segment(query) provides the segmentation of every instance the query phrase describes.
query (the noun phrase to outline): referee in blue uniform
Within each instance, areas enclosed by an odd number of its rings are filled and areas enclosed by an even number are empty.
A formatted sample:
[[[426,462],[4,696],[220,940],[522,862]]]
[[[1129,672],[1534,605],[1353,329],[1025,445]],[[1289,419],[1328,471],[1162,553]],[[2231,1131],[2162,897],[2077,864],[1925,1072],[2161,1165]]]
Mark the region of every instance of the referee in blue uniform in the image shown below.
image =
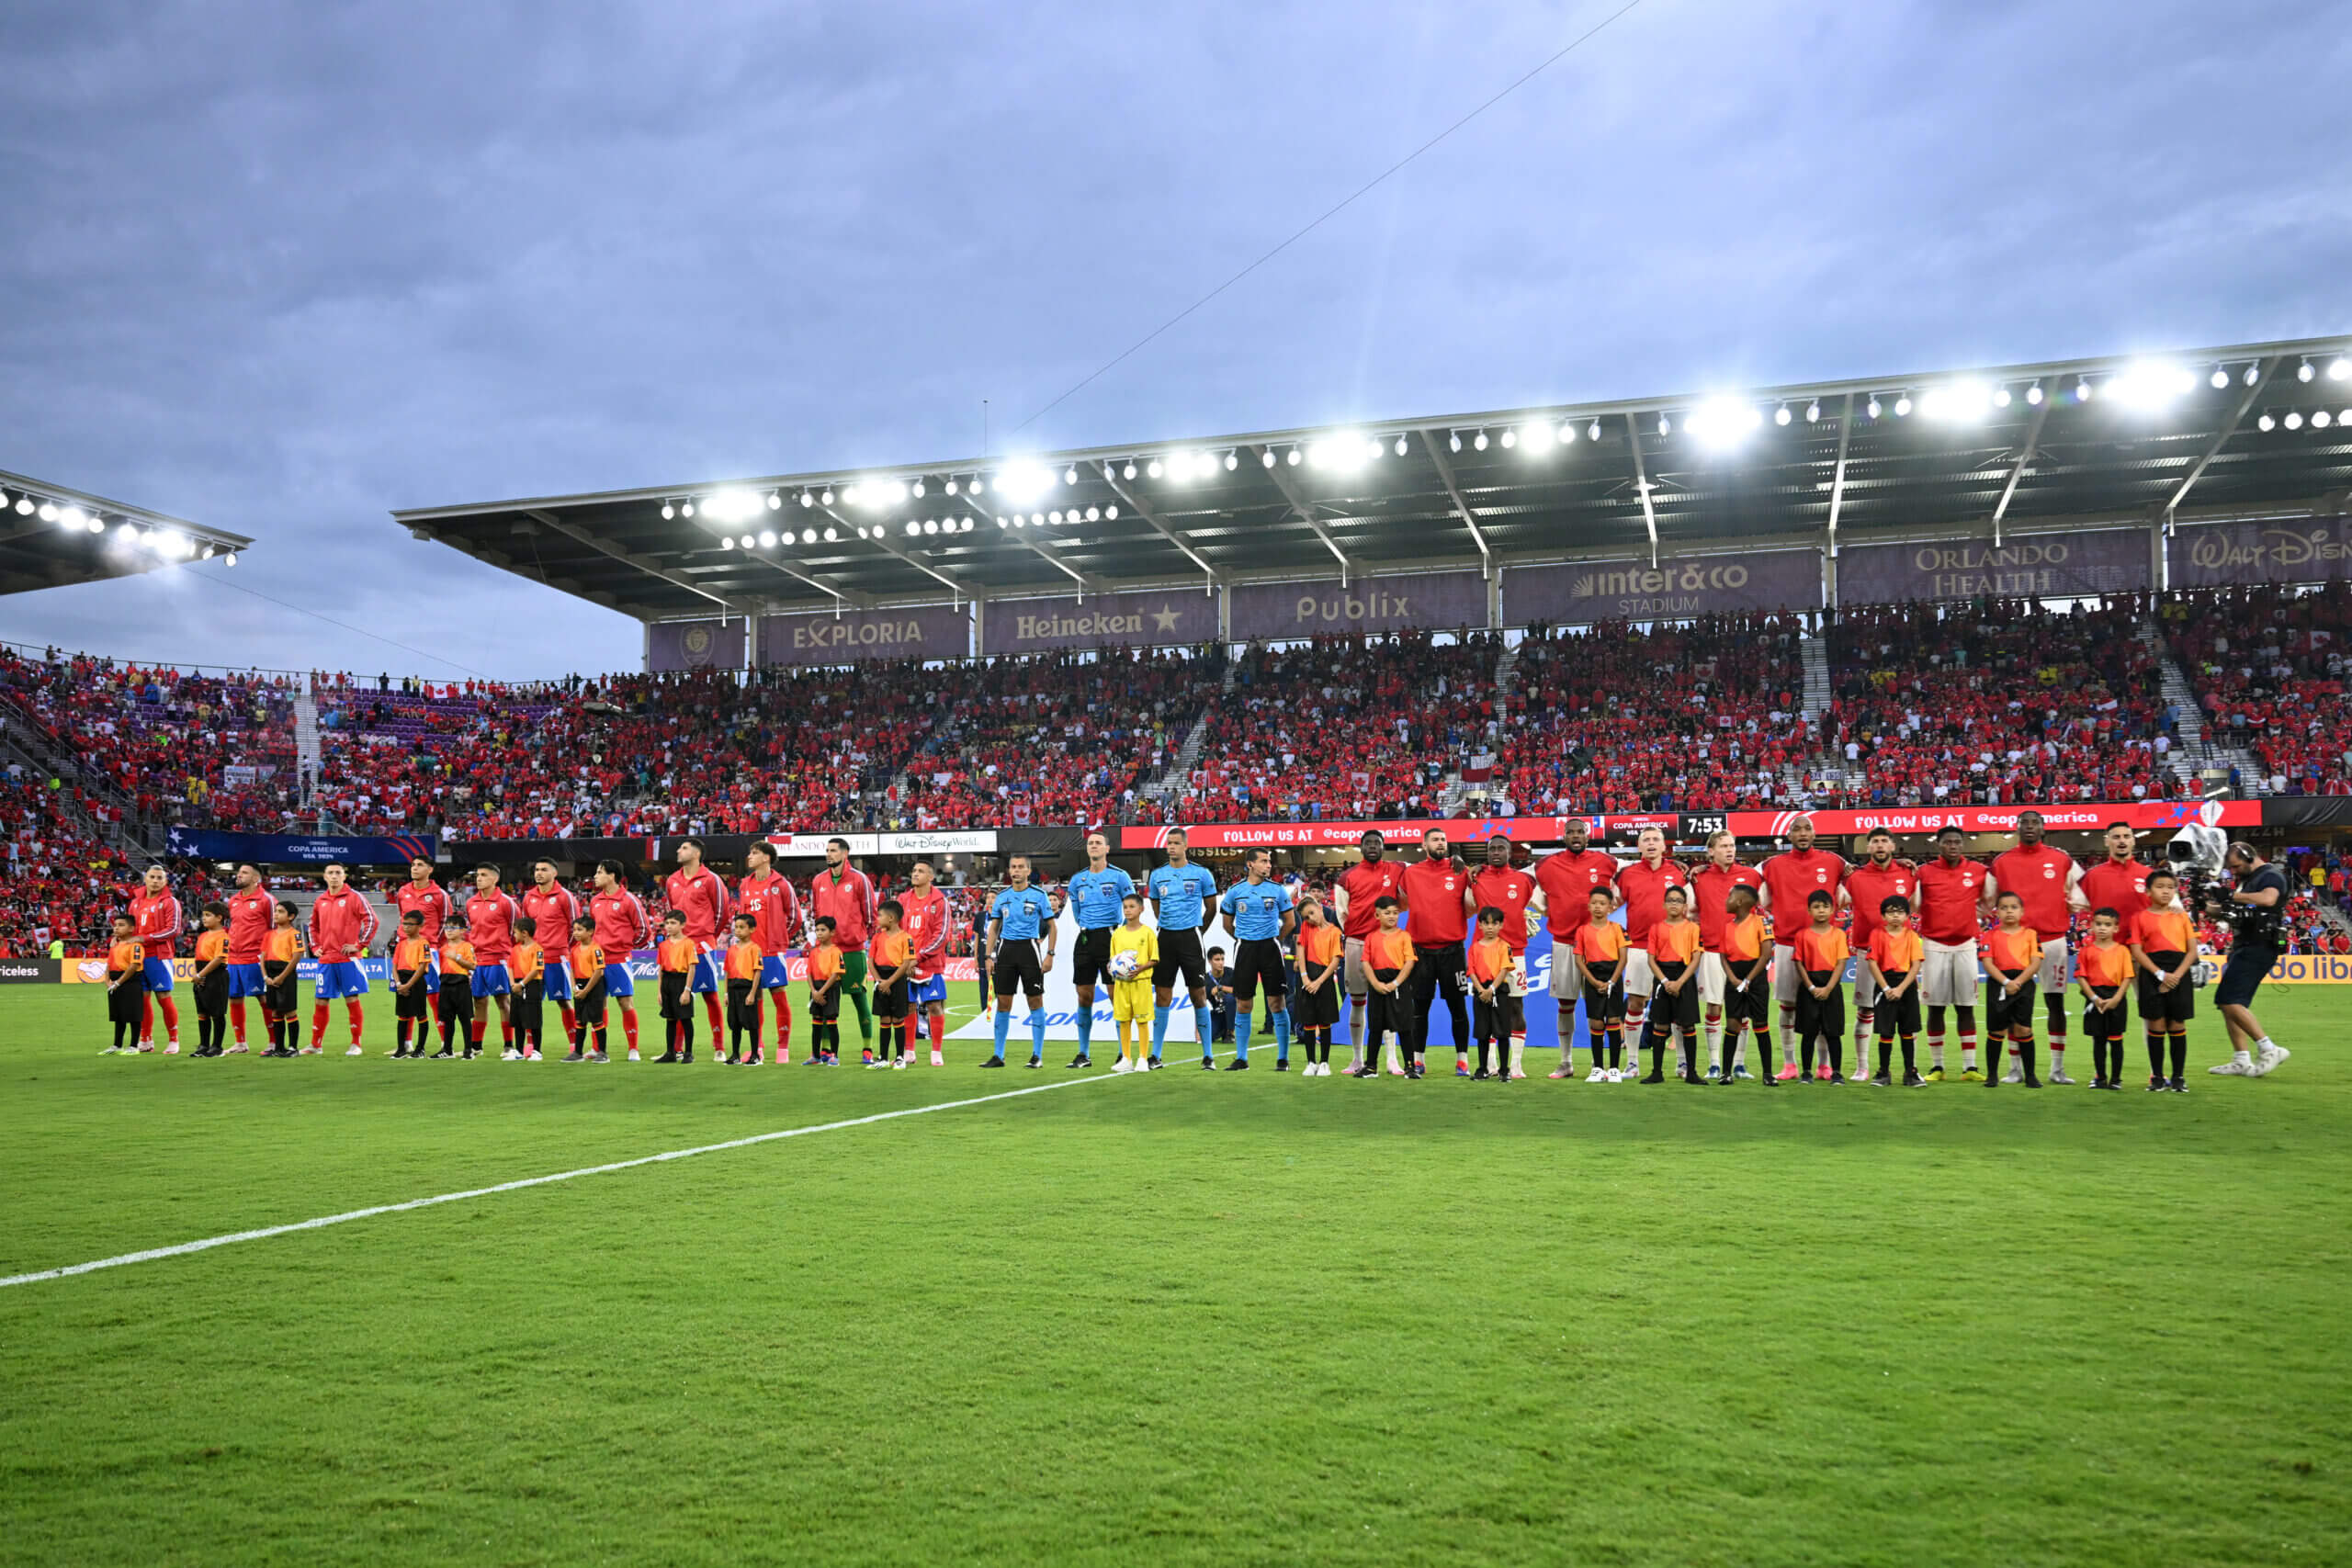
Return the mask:
[[[1283,942],[1290,933],[1295,917],[1289,890],[1270,878],[1271,852],[1256,848],[1245,857],[1246,879],[1227,889],[1219,904],[1226,930],[1237,942],[1236,960],[1228,974],[1238,1004],[1236,1059],[1227,1070],[1246,1070],[1249,1065],[1247,1054],[1259,984],[1264,983],[1277,1045],[1276,1071],[1285,1071],[1290,1040]]]
[[[1007,862],[1011,886],[999,892],[990,908],[988,957],[996,1000],[993,1057],[980,1065],[985,1068],[1002,1068],[1012,997],[1016,987],[1026,995],[1031,1010],[1033,1055],[1028,1066],[1041,1068],[1045,1030],[1044,977],[1053,960],[1055,927],[1052,902],[1045,891],[1030,885],[1030,863],[1027,856],[1014,853]]]
[[[1155,1006],[1149,1065],[1159,1066],[1172,1006],[1174,979],[1182,973],[1193,1005],[1204,1068],[1214,1069],[1210,1010],[1207,1000],[1208,969],[1200,937],[1213,918],[1217,892],[1215,876],[1204,868],[1188,862],[1187,838],[1182,829],[1170,829],[1165,838],[1169,863],[1148,874],[1145,888],[1159,932],[1159,958],[1154,969]]]
[[[1077,924],[1071,971],[1077,999],[1078,1054],[1069,1065],[1069,1068],[1090,1067],[1093,999],[1098,977],[1107,978],[1112,931],[1124,921],[1123,900],[1137,892],[1132,877],[1124,870],[1109,864],[1107,836],[1092,831],[1085,840],[1088,866],[1071,877],[1067,886],[1068,901]]]

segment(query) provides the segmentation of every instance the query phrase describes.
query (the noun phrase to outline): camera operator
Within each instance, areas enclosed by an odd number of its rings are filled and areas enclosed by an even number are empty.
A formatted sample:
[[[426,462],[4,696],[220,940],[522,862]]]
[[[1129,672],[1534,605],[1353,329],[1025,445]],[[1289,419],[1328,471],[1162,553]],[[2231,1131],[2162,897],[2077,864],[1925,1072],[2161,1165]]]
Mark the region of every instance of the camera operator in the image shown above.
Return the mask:
[[[2250,1008],[2256,990],[2286,946],[2285,908],[2289,895],[2286,877],[2250,844],[2235,840],[2228,846],[2223,863],[2236,882],[2225,899],[2234,908],[2232,947],[2215,989],[2214,1000],[2225,1019],[2234,1053],[2231,1060],[2209,1070],[2222,1076],[2266,1076],[2290,1055],[2269,1038]]]

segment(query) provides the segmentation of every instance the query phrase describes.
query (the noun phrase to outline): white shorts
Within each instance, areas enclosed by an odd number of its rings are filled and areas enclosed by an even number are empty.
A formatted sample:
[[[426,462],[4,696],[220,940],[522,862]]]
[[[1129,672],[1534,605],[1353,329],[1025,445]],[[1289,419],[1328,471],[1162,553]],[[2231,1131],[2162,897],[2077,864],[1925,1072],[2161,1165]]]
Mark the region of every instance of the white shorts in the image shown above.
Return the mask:
[[[2070,953],[2068,940],[2062,937],[2042,943],[2042,963],[2038,974],[2039,988],[2043,994],[2061,994],[2065,991],[2068,981]]]
[[[1977,942],[1973,939],[1963,943],[1949,944],[1929,941],[1925,942],[1920,989],[1924,1005],[1930,1007],[1952,1006],[1973,1008],[1978,1004],[1980,972]]]
[[[1568,942],[1554,938],[1547,988],[1550,996],[1556,1000],[1572,1004],[1582,996],[1582,985],[1575,961],[1575,950]]]
[[[1772,995],[1775,1001],[1785,1007],[1793,1007],[1798,998],[1799,971],[1793,960],[1792,946],[1776,943],[1774,947],[1771,974]]]
[[[1722,954],[1712,952],[1702,952],[1700,956],[1697,983],[1702,1005],[1719,1008],[1723,1002],[1727,981]]]
[[[1643,1005],[1657,987],[1657,980],[1645,950],[1638,947],[1627,949],[1624,971],[1625,995],[1629,1011]]]
[[[1364,938],[1344,938],[1342,976],[1346,994],[1354,1000],[1362,1001],[1369,997],[1368,974],[1363,964]]]
[[[1858,962],[1855,967],[1855,976],[1853,987],[1855,1007],[1858,1012],[1874,1009],[1882,989],[1867,962]]]

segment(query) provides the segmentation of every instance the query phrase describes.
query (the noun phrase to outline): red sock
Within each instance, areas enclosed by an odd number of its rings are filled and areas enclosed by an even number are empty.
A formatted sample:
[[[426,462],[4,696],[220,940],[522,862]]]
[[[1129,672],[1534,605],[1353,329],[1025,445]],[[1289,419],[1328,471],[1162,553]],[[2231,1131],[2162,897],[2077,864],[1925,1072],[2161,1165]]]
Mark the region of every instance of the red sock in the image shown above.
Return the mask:
[[[713,992],[705,992],[704,996],[707,1015],[714,1042],[721,1038],[722,1023],[720,1003],[718,995]]]
[[[560,1003],[560,1011],[564,1035],[567,1041],[571,1040],[577,1031],[577,1018],[575,1010],[569,1002]]]
[[[625,1010],[621,1013],[623,1027],[628,1048],[633,1051],[638,1050],[639,1033],[638,1019],[634,1010]]]
[[[944,1053],[944,1013],[931,1015],[929,1019],[929,1030],[932,1047],[934,1054]]]
[[[357,1046],[361,1043],[364,1025],[363,1004],[359,998],[350,998],[346,1001],[351,1043]]]
[[[153,1032],[153,998],[142,995],[139,1040],[141,1044],[152,1043]]]
[[[235,998],[231,999],[230,1008],[234,1042],[241,1046],[246,1043],[246,1016],[244,998]]]
[[[164,995],[157,998],[170,1043],[176,1043],[178,1016],[175,1000],[170,995]]]
[[[511,1019],[502,1018],[501,1026],[503,1046],[505,1050],[514,1048],[514,1030]]]
[[[476,1020],[468,1024],[468,1036],[470,1048],[478,1049],[481,1047],[486,1031],[486,1021]]]
[[[327,1001],[321,1000],[315,1003],[311,1029],[311,1044],[314,1049],[322,1047],[323,1034],[329,1021],[330,1005]]]
[[[793,1016],[787,993],[780,988],[767,993],[775,1003],[775,1043],[780,1051],[788,1050],[791,1041]]]

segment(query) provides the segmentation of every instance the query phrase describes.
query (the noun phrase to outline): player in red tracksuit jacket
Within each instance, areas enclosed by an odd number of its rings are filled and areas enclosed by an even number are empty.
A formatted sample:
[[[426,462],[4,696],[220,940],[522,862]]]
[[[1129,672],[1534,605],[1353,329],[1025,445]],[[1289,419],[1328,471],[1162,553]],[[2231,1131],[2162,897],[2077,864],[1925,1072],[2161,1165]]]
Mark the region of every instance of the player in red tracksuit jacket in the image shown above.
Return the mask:
[[[775,1014],[775,1061],[788,1064],[793,1019],[788,996],[788,956],[800,939],[802,920],[798,897],[788,879],[774,870],[775,845],[763,841],[752,844],[745,852],[747,874],[739,881],[735,907],[739,913],[752,916],[762,959],[758,987],[773,999]],[[758,1042],[752,1042],[754,1062],[757,1058]]]
[[[946,948],[952,920],[945,895],[933,886],[935,871],[930,861],[917,861],[910,872],[910,888],[899,896],[901,925],[913,944],[915,960],[910,980],[904,1049],[910,1059],[914,1052],[918,1013],[928,1022],[933,1066],[944,1066]]]
[[[359,1054],[364,1025],[363,998],[368,984],[358,964],[378,931],[379,919],[364,894],[347,885],[347,869],[337,863],[323,867],[325,888],[312,903],[309,924],[309,946],[318,966],[312,1022],[311,1054],[321,1053],[332,1000],[340,997],[345,1003],[350,1032],[349,1054]]]
[[[724,1038],[720,999],[727,992],[722,969],[729,921],[729,897],[723,880],[703,864],[703,840],[692,836],[679,839],[675,851],[679,868],[665,880],[664,896],[669,908],[683,916],[685,936],[695,943],[698,958],[689,980],[690,992],[703,994],[713,1041]]]
[[[167,1054],[177,1054],[177,1012],[172,995],[173,962],[184,922],[178,899],[169,889],[167,875],[162,865],[151,865],[145,874],[143,888],[130,900],[130,910],[141,945],[146,995],[162,1012],[167,1032]],[[139,1044],[141,1050],[153,1050],[153,1012],[143,999]]]

